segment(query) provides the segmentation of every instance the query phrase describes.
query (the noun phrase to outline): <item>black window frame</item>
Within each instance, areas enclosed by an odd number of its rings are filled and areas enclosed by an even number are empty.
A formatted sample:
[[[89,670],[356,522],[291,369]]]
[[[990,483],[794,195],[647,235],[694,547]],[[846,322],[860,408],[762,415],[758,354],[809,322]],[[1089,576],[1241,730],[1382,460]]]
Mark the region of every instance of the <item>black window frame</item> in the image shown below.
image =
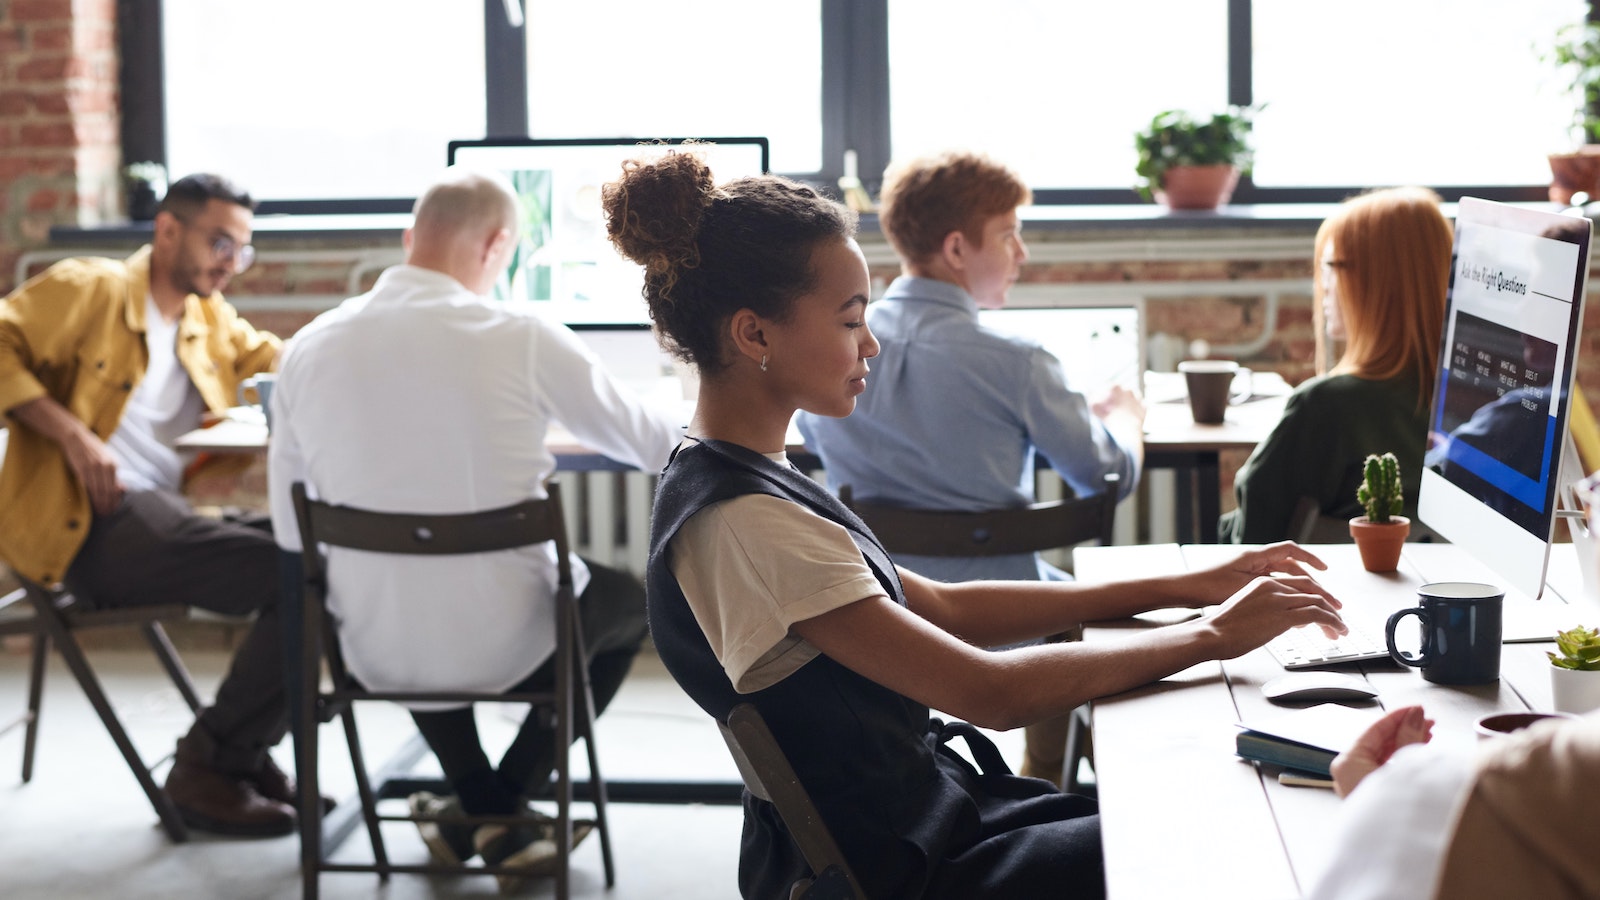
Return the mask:
[[[881,173],[891,160],[888,0],[821,0],[822,92],[821,147],[823,166],[819,172],[783,172],[831,190],[841,176],[845,150],[854,149],[861,173]],[[124,159],[167,161],[162,54],[162,0],[117,0],[122,86],[122,147]],[[524,0],[484,0],[486,112],[484,137],[540,137],[529,134]],[[1227,104],[1248,107],[1253,101],[1252,0],[1228,0]],[[261,212],[291,214],[409,213],[413,198],[263,200]],[[1233,194],[1233,205],[1338,202],[1367,186],[1262,188],[1244,176]],[[1134,205],[1147,203],[1129,188],[1038,188],[1034,194],[1038,205]],[[1534,185],[1431,185],[1446,202],[1468,195],[1503,201],[1545,201],[1547,185]],[[1600,22],[1600,0],[1589,0],[1589,21]],[[877,192],[876,177],[865,177],[869,191]],[[524,14],[518,23],[511,4]]]

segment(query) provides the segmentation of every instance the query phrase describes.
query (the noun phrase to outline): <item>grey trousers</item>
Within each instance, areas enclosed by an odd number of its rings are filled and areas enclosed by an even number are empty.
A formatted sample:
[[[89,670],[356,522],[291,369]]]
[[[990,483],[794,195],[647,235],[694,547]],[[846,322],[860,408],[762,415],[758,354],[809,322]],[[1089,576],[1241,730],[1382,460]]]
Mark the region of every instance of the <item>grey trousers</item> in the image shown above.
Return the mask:
[[[196,515],[183,498],[163,491],[128,492],[119,508],[109,515],[95,516],[90,533],[63,580],[78,599],[97,608],[118,608],[177,603],[229,615],[258,614],[218,688],[212,705],[202,710],[184,743],[187,752],[199,755],[197,761],[217,770],[243,775],[260,771],[269,748],[281,741],[288,727],[278,606],[280,594],[277,548],[268,529]]]

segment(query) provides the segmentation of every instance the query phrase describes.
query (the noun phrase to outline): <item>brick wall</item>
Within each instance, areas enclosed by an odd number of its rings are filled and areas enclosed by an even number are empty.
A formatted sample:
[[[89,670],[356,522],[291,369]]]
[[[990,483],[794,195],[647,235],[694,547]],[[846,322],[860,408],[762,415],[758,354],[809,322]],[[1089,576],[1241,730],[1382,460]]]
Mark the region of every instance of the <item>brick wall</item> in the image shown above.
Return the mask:
[[[93,224],[116,219],[121,203],[118,174],[120,160],[118,64],[114,0],[0,0],[0,289],[9,290],[17,257],[26,249],[43,245],[53,224]]]

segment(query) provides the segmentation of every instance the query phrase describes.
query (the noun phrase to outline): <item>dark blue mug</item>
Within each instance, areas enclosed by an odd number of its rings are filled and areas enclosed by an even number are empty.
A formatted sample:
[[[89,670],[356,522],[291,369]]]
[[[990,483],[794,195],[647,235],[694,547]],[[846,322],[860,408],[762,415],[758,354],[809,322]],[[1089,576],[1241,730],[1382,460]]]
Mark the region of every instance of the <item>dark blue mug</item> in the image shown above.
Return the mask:
[[[1494,682],[1499,678],[1501,655],[1503,590],[1492,585],[1466,582],[1438,582],[1423,585],[1418,589],[1419,606],[1395,612],[1389,617],[1385,630],[1388,651],[1392,658],[1405,665],[1419,668],[1424,679],[1439,684],[1478,684]],[[1421,629],[1421,646],[1418,656],[1406,656],[1396,647],[1395,634],[1398,624],[1408,616],[1416,616]]]

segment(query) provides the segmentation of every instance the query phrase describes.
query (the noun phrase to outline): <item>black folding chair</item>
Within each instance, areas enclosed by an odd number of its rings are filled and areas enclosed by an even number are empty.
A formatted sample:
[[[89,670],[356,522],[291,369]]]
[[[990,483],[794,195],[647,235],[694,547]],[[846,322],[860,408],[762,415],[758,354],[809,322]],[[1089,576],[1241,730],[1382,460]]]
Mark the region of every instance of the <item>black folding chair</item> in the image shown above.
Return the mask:
[[[317,897],[320,872],[372,872],[386,881],[390,873],[445,874],[472,873],[518,875],[525,873],[508,866],[407,865],[390,862],[381,836],[380,821],[421,821],[413,816],[378,815],[377,798],[361,751],[352,704],[363,701],[469,703],[530,703],[554,718],[556,734],[555,784],[557,864],[556,895],[563,900],[569,896],[569,866],[573,835],[570,747],[575,734],[584,738],[589,763],[589,799],[593,803],[607,886],[614,885],[614,868],[606,810],[606,794],[593,733],[595,710],[588,677],[588,659],[578,616],[559,486],[550,483],[548,498],[483,512],[459,514],[415,514],[362,510],[309,499],[303,483],[295,483],[292,494],[301,534],[304,576],[298,766],[301,784],[300,828],[304,898]],[[368,691],[345,668],[333,617],[326,612],[326,569],[319,546],[333,546],[379,553],[437,555],[476,554],[510,549],[554,541],[558,563],[556,606],[556,684],[549,692]],[[324,847],[318,783],[318,725],[338,717],[343,725],[374,858],[372,863],[332,863],[325,857],[334,847]],[[528,816],[465,816],[435,821],[459,824],[537,823]],[[332,687],[321,688],[321,668],[326,663]]]

